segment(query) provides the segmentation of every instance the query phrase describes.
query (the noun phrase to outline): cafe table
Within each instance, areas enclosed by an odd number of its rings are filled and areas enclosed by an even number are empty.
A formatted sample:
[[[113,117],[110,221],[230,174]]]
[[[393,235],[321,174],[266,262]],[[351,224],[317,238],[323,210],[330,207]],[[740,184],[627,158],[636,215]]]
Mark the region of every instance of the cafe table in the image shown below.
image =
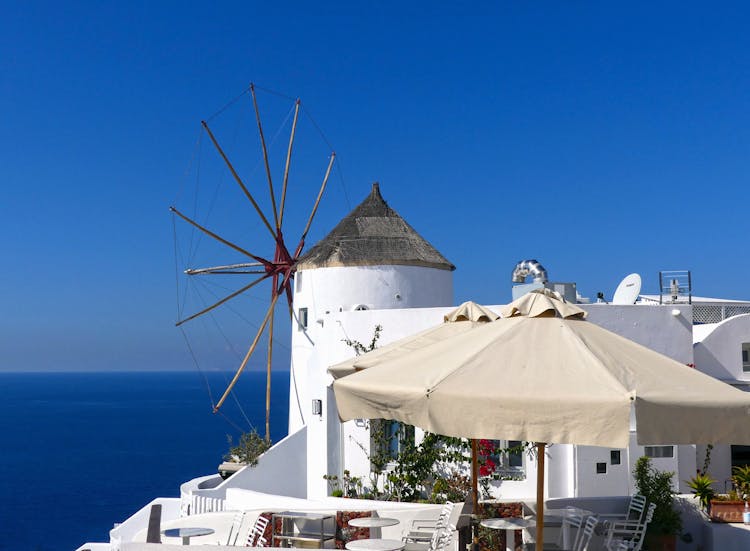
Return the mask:
[[[524,529],[534,525],[535,523],[532,519],[528,519],[516,517],[507,517],[505,518],[497,518],[485,519],[480,522],[480,526],[491,529],[506,531],[506,551],[514,551],[515,545],[515,530]]]
[[[345,547],[350,551],[400,551],[405,548],[405,543],[400,540],[390,539],[371,538],[367,539],[361,539],[348,541]]]
[[[183,527],[179,528],[174,528],[163,530],[162,535],[169,537],[182,537],[182,545],[190,545],[190,538],[200,536],[209,535],[214,533],[214,529],[197,527]]]

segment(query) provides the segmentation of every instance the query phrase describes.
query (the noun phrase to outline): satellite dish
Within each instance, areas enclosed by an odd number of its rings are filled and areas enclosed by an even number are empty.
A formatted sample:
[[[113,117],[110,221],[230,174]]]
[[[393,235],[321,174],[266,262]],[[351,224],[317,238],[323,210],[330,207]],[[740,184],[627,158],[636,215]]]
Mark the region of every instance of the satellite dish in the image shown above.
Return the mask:
[[[637,273],[632,273],[625,277],[620,283],[614,293],[613,298],[611,303],[617,305],[627,305],[635,303],[640,293],[642,283],[641,276]]]

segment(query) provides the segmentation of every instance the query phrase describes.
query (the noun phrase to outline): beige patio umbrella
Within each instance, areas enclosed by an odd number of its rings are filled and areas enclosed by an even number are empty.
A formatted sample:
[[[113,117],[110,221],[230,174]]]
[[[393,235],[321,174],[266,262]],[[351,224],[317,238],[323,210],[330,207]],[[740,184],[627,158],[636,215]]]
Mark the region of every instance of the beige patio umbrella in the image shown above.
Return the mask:
[[[530,293],[510,304],[501,313],[504,318],[379,363],[376,369],[367,369],[333,382],[340,419],[381,418],[397,420],[448,436],[589,445],[623,448],[628,446],[631,409],[636,417],[639,444],[750,443],[750,395],[745,393],[660,354],[584,320],[586,312],[544,291]],[[544,444],[538,445],[537,544],[543,545],[543,472]],[[368,360],[368,354],[354,360],[354,367]]]

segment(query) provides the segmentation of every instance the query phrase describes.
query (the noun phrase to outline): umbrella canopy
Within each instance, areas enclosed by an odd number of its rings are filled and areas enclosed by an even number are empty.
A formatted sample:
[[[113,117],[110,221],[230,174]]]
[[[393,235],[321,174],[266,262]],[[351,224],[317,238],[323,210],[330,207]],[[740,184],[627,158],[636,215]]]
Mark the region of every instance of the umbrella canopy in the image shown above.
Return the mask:
[[[375,369],[365,370],[333,383],[340,419],[381,418],[398,420],[440,434],[457,437],[523,440],[626,448],[629,440],[631,408],[635,412],[639,444],[750,443],[750,395],[585,320],[585,311],[548,294],[532,292],[507,306],[501,319],[420,347],[400,347],[382,355]],[[351,361],[353,368],[369,366],[371,352]]]

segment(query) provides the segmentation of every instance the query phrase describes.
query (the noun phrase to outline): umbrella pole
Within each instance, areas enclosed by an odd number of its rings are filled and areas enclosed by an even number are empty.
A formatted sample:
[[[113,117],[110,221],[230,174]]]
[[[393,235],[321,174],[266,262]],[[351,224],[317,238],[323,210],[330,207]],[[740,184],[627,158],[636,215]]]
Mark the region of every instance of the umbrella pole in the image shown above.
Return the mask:
[[[472,490],[471,488],[472,496],[472,514],[477,514],[478,508],[478,458],[477,439],[471,439],[471,468]]]
[[[472,502],[471,517],[471,547],[472,551],[479,549],[478,543],[477,524],[478,504],[478,454],[477,439],[470,439],[471,445],[471,498]]]
[[[545,453],[546,443],[537,443],[537,500],[536,511],[537,515],[536,520],[536,549],[542,551],[544,547],[544,505]]]

